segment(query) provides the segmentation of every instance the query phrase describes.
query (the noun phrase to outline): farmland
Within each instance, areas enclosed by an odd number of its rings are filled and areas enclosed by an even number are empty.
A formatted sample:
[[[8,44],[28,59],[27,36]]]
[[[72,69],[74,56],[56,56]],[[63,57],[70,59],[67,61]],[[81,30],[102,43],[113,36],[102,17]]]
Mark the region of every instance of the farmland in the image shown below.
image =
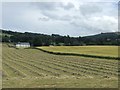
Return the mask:
[[[118,57],[118,46],[53,46],[49,47],[46,46],[42,47],[36,47],[47,51],[54,52],[67,53],[82,54],[88,55],[103,56],[114,57]]]
[[[118,76],[117,78],[118,72],[118,62],[117,60],[113,60],[90,58],[75,56],[67,56],[61,55],[63,56],[58,55],[54,55],[43,52],[39,50],[30,48],[26,49],[18,49],[11,47],[9,47],[5,44],[3,44],[2,53],[2,60],[3,68],[2,72],[3,80],[3,88],[5,88],[12,87],[10,88],[19,87],[26,87],[49,88],[53,87],[58,88],[56,87],[65,88],[99,88],[103,87],[110,88],[117,88],[118,86]]]

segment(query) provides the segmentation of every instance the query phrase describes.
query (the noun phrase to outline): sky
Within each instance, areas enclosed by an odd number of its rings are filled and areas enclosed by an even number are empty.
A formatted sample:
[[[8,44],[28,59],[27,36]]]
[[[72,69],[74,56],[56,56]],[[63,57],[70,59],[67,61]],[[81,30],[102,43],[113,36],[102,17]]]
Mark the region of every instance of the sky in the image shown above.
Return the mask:
[[[105,2],[104,0],[84,0],[84,3],[83,0],[62,0],[57,1],[53,0],[41,1],[33,2],[32,0],[28,2],[29,1],[24,2],[21,0],[21,2],[18,0],[13,0],[10,2],[7,1],[9,0],[5,0],[0,6],[0,9],[2,9],[2,12],[0,12],[0,17],[2,14],[2,23],[0,20],[1,25],[0,28],[1,28],[14,31],[27,32],[39,33],[46,34],[58,34],[62,35],[79,36],[84,36],[97,34],[103,32],[101,33],[108,32],[113,32],[118,31],[118,0],[109,0]]]

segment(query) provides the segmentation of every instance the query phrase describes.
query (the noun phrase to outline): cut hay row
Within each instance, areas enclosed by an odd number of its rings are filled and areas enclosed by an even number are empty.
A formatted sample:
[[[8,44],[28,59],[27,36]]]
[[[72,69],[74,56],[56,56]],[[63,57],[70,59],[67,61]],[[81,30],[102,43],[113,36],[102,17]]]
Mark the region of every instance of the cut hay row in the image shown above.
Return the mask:
[[[81,67],[79,67],[76,65],[70,65],[76,67],[77,68],[81,68],[85,70],[87,70],[92,72],[93,71],[98,73],[101,72],[107,74],[112,74],[116,75],[116,74],[110,71],[99,71],[99,69],[93,68],[91,69],[90,67],[86,67],[81,65]],[[44,65],[47,67],[52,68],[52,67]],[[62,67],[67,68],[66,66],[62,66],[61,64]],[[54,65],[56,65],[56,64],[54,62]],[[61,65],[57,65],[58,67],[59,66]],[[63,65],[65,64],[63,63],[62,63]],[[45,62],[48,63],[50,62]],[[78,71],[80,71],[79,69]],[[55,69],[55,68],[54,67],[54,69]],[[69,68],[68,67],[68,69],[69,69]],[[74,70],[75,70],[75,69],[74,68]],[[89,69],[90,70],[88,70],[88,69]],[[65,72],[65,71],[64,70],[64,72]],[[82,70],[82,72],[83,72],[83,71]]]
[[[41,69],[43,72],[51,73],[52,75],[56,75],[56,73],[49,71],[48,70],[38,66],[34,64],[29,62],[30,63],[23,61],[18,60],[20,61],[17,60],[13,60],[16,61],[14,63],[22,67],[23,68],[28,70],[26,71],[30,71],[30,75],[31,74],[37,74],[37,76],[44,76],[39,73]],[[9,62],[9,61],[8,60],[8,62]],[[12,60],[12,62],[13,62],[13,61]],[[22,64],[22,65],[21,66],[21,64]],[[28,67],[29,67],[29,68],[28,69]],[[36,71],[37,70],[39,71]],[[28,74],[28,73],[27,72],[27,74]],[[34,76],[35,75],[33,75],[33,76]]]
[[[92,61],[88,62],[90,61],[84,63],[85,60],[84,60],[81,62],[80,63],[76,62],[75,63],[75,59],[73,63],[70,59],[69,61],[70,63],[81,64],[82,63],[91,65],[96,66],[94,65],[99,66],[106,67],[107,69],[107,67],[111,69],[112,67],[116,69],[117,69],[118,65],[117,67],[117,61],[116,63],[103,61],[104,62],[99,62],[98,64],[98,60],[96,63],[96,60],[94,60],[91,62]],[[65,59],[56,58],[58,59],[55,61],[62,61],[65,62],[68,61],[66,57],[65,60],[66,61],[63,61]],[[55,60],[56,59],[50,57],[46,59],[50,60],[49,59],[51,58],[51,60]],[[25,54],[24,55],[29,56],[30,52],[28,55],[27,53]],[[33,58],[35,57],[30,57]],[[45,56],[44,59],[46,58]],[[24,56],[24,57],[25,57],[26,56]],[[61,60],[58,60],[59,59]],[[80,61],[80,60],[79,59],[79,61]]]
[[[31,76],[29,75],[36,76],[43,76],[34,69],[33,71],[33,69],[22,64],[19,64],[19,62],[17,62],[10,60],[5,61],[7,62],[15,68],[16,68],[20,71],[24,72],[25,74],[25,76]]]
[[[5,69],[7,73],[8,73],[10,77],[17,77],[18,76],[25,77],[25,74],[12,66],[5,62],[3,64],[6,69]]]
[[[24,52],[21,50],[19,50],[23,52],[18,52],[20,51],[12,48],[14,51],[13,53],[9,52],[8,53],[6,56],[9,56],[6,58],[13,60],[18,59],[16,60],[20,59],[22,60],[23,58],[28,61],[20,62],[23,63],[21,64],[26,63],[30,66],[31,65],[31,69],[33,67],[39,68],[44,66],[44,70],[43,68],[41,69],[47,72],[52,73],[53,73],[52,71],[54,71],[54,76],[55,75],[57,74],[55,72],[59,73],[59,72],[63,71],[61,72],[71,73],[72,75],[72,72],[79,72],[79,74],[81,73],[88,74],[103,75],[116,75],[118,74],[114,71],[113,71],[111,66],[115,67],[113,66],[114,64],[110,62],[108,63],[110,64],[106,64],[105,62],[105,66],[103,67],[101,68],[99,67],[98,69],[97,65],[98,67],[97,63],[99,62],[91,63],[92,64],[85,62],[85,63],[83,62],[81,63],[70,61],[67,60],[67,61],[60,58],[57,58],[57,60],[53,58],[48,58],[47,59],[42,57],[40,58],[42,59],[34,60],[34,56],[33,58],[34,55],[31,55],[34,53],[29,52],[31,53],[27,53],[26,51],[28,50],[24,50],[25,52]],[[12,58],[15,56],[16,56],[16,58]],[[49,71],[47,70],[51,69],[51,71]],[[35,56],[37,57],[39,58],[39,56]],[[106,66],[108,66],[110,67],[105,67]],[[41,53],[40,50],[39,53]],[[50,61],[49,59],[50,59],[52,60]],[[29,61],[32,60],[32,62]],[[20,61],[15,61],[18,62]],[[69,70],[70,72],[67,71]],[[30,64],[34,64],[32,65]],[[22,65],[21,67],[23,67]],[[30,58],[32,59],[29,59]],[[30,60],[27,60],[28,59]]]
[[[88,83],[89,79],[94,79],[94,81],[97,79],[103,83],[102,80],[103,80],[105,85],[110,85],[111,82],[105,80],[110,80],[113,82],[117,82],[118,68],[118,61],[116,60],[99,59],[95,58],[85,58],[78,56],[67,56],[55,55],[46,53],[39,50],[33,49],[32,48],[26,49],[17,49],[9,47],[5,45],[3,45],[3,55],[2,59],[3,65],[3,84],[4,88],[6,86],[7,88],[10,84],[11,86],[11,82],[14,83],[14,85],[18,86],[22,86],[22,83],[26,85],[25,87],[33,85],[36,86],[43,85],[43,86],[47,85],[51,86],[50,85],[62,84],[64,87],[64,84],[69,86],[74,84],[75,85],[82,85],[84,81]],[[80,82],[79,80],[81,79],[82,81]],[[15,83],[20,83],[18,84]]]

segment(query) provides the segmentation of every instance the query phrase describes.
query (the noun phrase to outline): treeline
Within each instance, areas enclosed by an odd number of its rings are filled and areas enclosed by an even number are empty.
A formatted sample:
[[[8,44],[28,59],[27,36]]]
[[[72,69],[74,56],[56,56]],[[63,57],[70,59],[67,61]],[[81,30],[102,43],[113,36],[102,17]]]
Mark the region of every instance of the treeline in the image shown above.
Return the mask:
[[[120,34],[118,32],[108,33],[103,33],[91,36],[81,37],[82,36],[76,37],[70,37],[69,35],[65,36],[63,36],[56,34],[49,35],[36,33],[24,32],[26,33],[17,32],[2,30],[0,30],[2,33],[1,38],[2,36],[2,42],[10,42],[14,43],[21,42],[28,42],[32,45],[35,46],[47,46],[51,45],[58,46],[73,46],[88,45],[120,45]]]

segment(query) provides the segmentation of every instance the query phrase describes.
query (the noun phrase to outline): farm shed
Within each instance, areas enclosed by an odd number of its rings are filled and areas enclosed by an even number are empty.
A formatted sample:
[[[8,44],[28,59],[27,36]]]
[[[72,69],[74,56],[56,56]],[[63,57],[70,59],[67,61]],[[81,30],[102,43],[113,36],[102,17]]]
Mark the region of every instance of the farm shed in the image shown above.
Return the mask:
[[[26,42],[18,42],[16,45],[16,47],[20,48],[21,47],[25,48],[30,47],[30,43]]]

